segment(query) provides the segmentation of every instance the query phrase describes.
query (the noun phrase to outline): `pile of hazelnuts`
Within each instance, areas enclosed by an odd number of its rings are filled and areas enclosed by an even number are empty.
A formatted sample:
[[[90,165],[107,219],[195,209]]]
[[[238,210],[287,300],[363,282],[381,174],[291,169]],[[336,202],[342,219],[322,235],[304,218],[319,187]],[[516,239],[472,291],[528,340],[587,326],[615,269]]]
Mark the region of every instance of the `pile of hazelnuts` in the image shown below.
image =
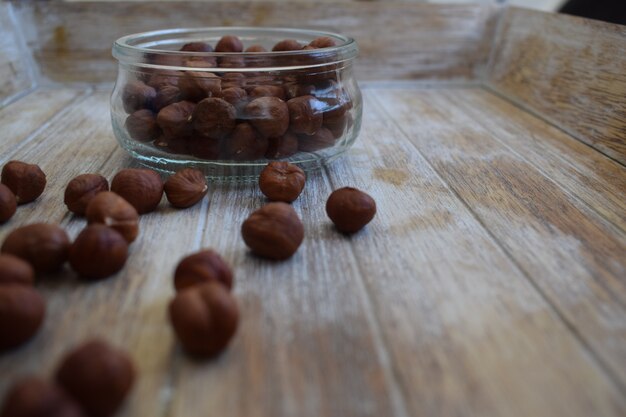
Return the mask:
[[[315,56],[300,55],[294,56],[264,56],[265,48],[259,45],[249,45],[244,56],[224,56],[218,57],[197,55],[159,57],[155,63],[187,67],[186,71],[166,70],[146,70],[122,86],[121,101],[127,116],[124,126],[129,137],[135,141],[152,144],[157,149],[173,154],[184,154],[207,160],[249,161],[267,159],[283,159],[300,152],[314,152],[333,146],[352,125],[352,117],[349,111],[353,102],[339,80],[336,64],[323,65],[307,70],[291,70],[271,75],[261,72],[220,72],[220,68],[260,67],[301,64],[317,64]],[[181,52],[244,52],[244,45],[238,37],[229,35],[221,38],[213,48],[209,43],[195,42],[182,45]],[[313,50],[335,46],[335,41],[329,37],[321,37],[305,45],[295,40],[282,40],[271,49],[275,52]],[[215,72],[205,71],[215,67]],[[192,70],[202,67],[204,71]]]
[[[202,200],[209,187],[201,171],[186,167],[164,181],[159,174],[149,169],[123,169],[113,177],[110,188],[107,179],[97,174],[83,174],[71,180],[66,187],[64,201],[70,211],[79,216],[85,216],[88,224],[72,243],[63,229],[55,225],[39,223],[19,227],[8,234],[0,249],[0,352],[15,348],[30,339],[41,326],[45,313],[45,301],[33,287],[35,275],[56,272],[67,261],[81,279],[100,280],[117,273],[125,264],[129,245],[139,234],[139,215],[156,210],[164,193],[171,205],[180,208],[190,207]],[[121,406],[135,379],[134,365],[128,355],[96,338],[76,348],[61,361],[53,383],[38,377],[28,377],[16,383],[8,392],[0,417],[52,415],[75,416],[111,416]],[[176,294],[169,304],[169,318],[174,331],[184,350],[191,355],[206,358],[214,357],[225,349],[236,332],[240,311],[232,293],[233,271],[218,253],[211,249],[205,249],[181,259],[175,271],[173,280]],[[304,239],[304,228],[298,215],[289,203],[295,201],[304,189],[306,176],[300,168],[287,162],[273,161],[266,166],[259,177],[259,188],[271,202],[251,214],[242,224],[241,232],[245,243],[257,256],[274,260],[288,260],[297,250]],[[326,206],[327,214],[341,233],[355,233],[371,221],[376,212],[375,202],[370,196],[354,188],[341,188],[330,194]],[[12,160],[3,167],[0,191],[0,213],[5,211],[4,188],[19,203],[33,201],[42,193],[46,182],[45,175],[38,166]],[[14,201],[9,199],[9,205],[15,213]]]

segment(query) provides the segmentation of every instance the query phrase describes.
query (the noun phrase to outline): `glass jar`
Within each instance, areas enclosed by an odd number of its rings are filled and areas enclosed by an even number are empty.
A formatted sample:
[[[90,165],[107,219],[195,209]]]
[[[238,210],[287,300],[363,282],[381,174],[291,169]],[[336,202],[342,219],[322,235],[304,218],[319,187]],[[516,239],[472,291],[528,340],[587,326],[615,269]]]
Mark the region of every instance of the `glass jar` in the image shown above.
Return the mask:
[[[111,114],[114,134],[122,147],[143,164],[162,171],[172,172],[184,167],[200,168],[209,177],[255,177],[270,160],[286,160],[307,169],[319,167],[337,157],[352,145],[360,130],[362,111],[361,93],[354,78],[352,64],[359,50],[353,39],[337,34],[310,30],[223,27],[219,28],[161,30],[125,36],[117,40],[113,47],[113,55],[119,62],[118,78],[111,98]]]

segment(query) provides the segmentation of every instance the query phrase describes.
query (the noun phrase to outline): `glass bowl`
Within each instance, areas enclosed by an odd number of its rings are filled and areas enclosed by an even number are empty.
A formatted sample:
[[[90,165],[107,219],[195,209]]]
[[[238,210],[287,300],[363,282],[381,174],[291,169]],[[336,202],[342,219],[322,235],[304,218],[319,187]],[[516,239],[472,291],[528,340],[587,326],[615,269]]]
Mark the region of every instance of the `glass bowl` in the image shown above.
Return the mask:
[[[162,30],[124,36],[114,43],[113,55],[119,62],[118,76],[111,100],[111,115],[114,134],[122,147],[141,163],[161,171],[172,172],[184,167],[200,168],[208,177],[254,178],[270,160],[284,160],[294,163],[306,170],[317,168],[339,156],[353,144],[360,130],[362,111],[361,94],[353,74],[353,63],[358,51],[356,42],[349,37],[321,31],[272,28],[217,27],[215,28]]]

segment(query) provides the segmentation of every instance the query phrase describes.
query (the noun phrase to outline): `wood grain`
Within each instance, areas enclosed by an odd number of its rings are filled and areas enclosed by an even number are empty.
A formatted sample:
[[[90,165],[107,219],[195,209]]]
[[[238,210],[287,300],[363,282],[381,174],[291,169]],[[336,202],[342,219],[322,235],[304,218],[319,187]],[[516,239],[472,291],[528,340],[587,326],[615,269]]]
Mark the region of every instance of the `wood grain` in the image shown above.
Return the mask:
[[[488,84],[508,98],[525,106],[563,129],[570,134],[626,165],[626,60],[626,27],[558,14],[551,14],[516,8],[510,8],[504,15],[500,24],[500,31],[495,43],[487,80]]]
[[[472,80],[485,68],[495,24],[496,7],[491,5],[438,5],[392,2],[357,2],[325,3],[322,8],[314,2],[301,3],[281,2],[223,2],[207,3],[189,2],[159,3],[158,8],[149,2],[106,2],[72,3],[29,2],[16,7],[28,44],[40,68],[43,82],[112,82],[116,79],[117,66],[111,55],[111,44],[120,36],[141,31],[177,27],[226,26],[282,26],[327,29],[344,33],[357,39],[360,46],[360,57],[357,62],[356,71],[358,78],[363,80],[416,79],[439,79]]]

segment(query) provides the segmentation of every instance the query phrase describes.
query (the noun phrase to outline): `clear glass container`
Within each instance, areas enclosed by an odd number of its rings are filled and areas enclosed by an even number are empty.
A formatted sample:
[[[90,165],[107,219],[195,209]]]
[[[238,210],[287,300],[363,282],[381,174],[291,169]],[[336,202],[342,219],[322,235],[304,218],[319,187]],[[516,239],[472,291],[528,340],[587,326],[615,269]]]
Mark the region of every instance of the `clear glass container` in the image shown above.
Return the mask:
[[[360,130],[362,111],[361,94],[353,74],[353,62],[359,49],[353,39],[333,33],[306,30],[266,28],[223,27],[217,28],[160,30],[125,36],[117,40],[113,47],[113,55],[119,62],[118,78],[111,98],[111,114],[114,134],[122,147],[143,164],[162,171],[172,172],[184,167],[200,168],[209,177],[255,177],[269,160],[286,160],[307,169],[319,167],[339,156],[353,144]]]

